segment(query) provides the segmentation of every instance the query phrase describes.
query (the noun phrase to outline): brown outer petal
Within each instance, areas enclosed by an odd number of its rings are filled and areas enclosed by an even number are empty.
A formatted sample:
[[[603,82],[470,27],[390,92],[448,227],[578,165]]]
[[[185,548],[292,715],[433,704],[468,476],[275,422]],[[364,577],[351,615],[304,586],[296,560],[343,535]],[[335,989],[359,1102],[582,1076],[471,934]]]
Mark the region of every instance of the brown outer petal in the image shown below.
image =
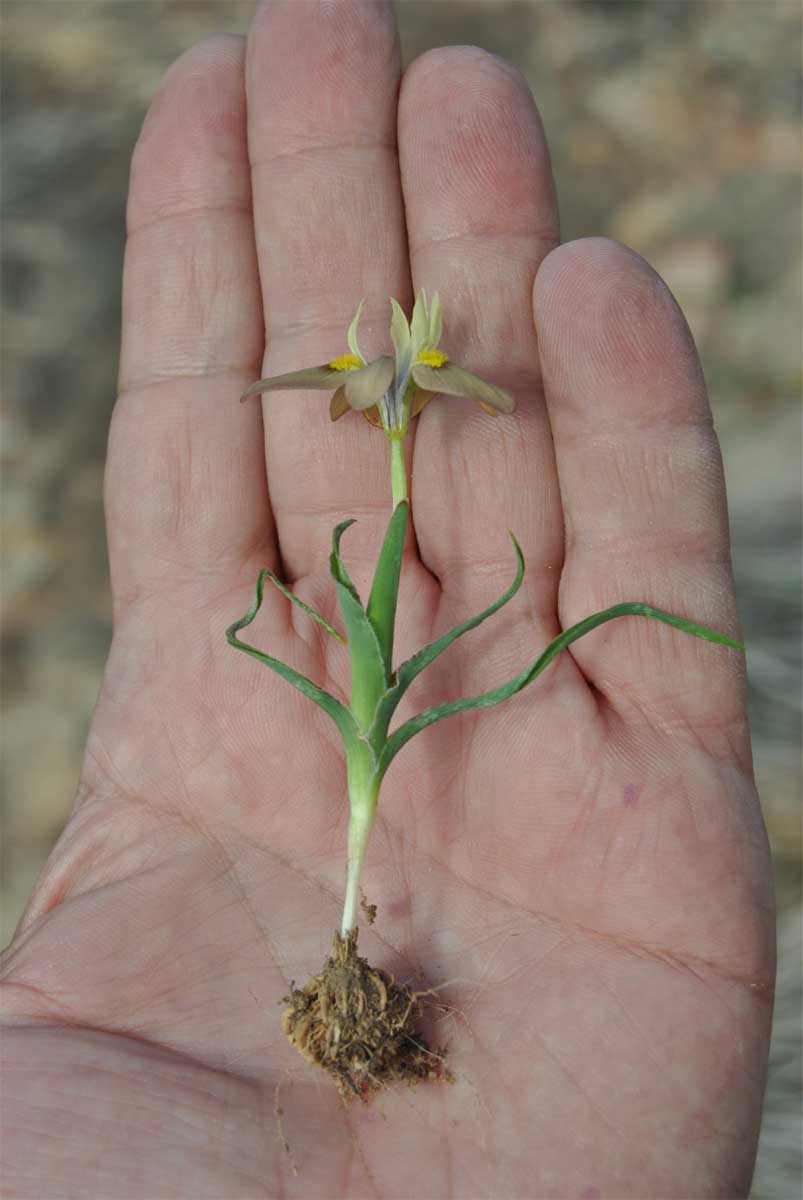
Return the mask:
[[[369,423],[374,427],[384,429],[378,407],[374,406],[364,410],[362,410],[362,414]]]
[[[336,421],[346,413],[349,409],[349,405],[345,393],[345,386],[340,386],[334,393],[331,399],[329,409],[331,421]]]
[[[436,393],[416,387],[411,410],[411,417],[417,416],[430,401]]]
[[[425,390],[472,399],[498,412],[511,413],[515,408],[515,402],[511,393],[487,382],[456,364],[448,362],[443,367],[432,367],[422,363],[416,363],[412,369],[412,376],[418,386]]]
[[[307,368],[260,380],[253,384],[242,394],[241,401],[262,392],[286,389],[330,389],[338,385],[336,381],[353,372],[337,370],[326,364],[316,367]]]
[[[346,397],[350,406],[358,410],[364,410],[375,405],[387,390],[393,380],[394,370],[394,360],[388,356],[381,356],[360,369],[349,373],[345,386]]]

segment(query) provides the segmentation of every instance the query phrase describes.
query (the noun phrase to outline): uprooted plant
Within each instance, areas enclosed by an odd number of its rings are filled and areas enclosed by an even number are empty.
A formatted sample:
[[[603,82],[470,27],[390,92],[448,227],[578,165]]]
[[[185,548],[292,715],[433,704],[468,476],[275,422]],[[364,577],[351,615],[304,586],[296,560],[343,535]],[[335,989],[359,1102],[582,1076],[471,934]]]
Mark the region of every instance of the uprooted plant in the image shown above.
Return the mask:
[[[410,323],[396,301],[391,299],[393,355],[366,361],[358,345],[360,305],[347,333],[349,352],[322,365],[258,381],[245,392],[244,399],[261,392],[293,388],[333,390],[329,413],[335,421],[352,408],[383,429],[390,440],[390,471],[393,510],[379,555],[367,604],[363,603],[341,559],[342,534],[354,522],[345,520],[334,529],[330,567],[343,617],[345,637],[288,589],[270,570],[259,573],[254,601],[246,615],[227,628],[228,643],[263,662],[318,705],[335,721],[344,745],[350,811],[345,898],[341,929],[335,933],[333,953],[320,973],[287,997],[282,1021],[286,1035],[304,1057],[331,1073],[343,1094],[364,1097],[393,1080],[449,1079],[442,1053],[431,1052],[415,1030],[422,1011],[422,994],[410,990],[357,954],[357,917],[361,874],[383,778],[395,756],[417,732],[454,713],[496,705],[526,687],[570,644],[606,621],[625,616],[650,617],[705,640],[740,649],[740,644],[706,627],[639,602],[621,603],[588,617],[561,633],[513,680],[480,694],[434,705],[390,731],[393,715],[412,681],[457,639],[482,623],[516,596],[526,570],[521,549],[512,535],[517,567],[511,586],[494,603],[393,667],[393,640],[402,558],[409,513],[403,443],[412,420],[437,393],[473,398],[490,415],[514,411],[513,396],[452,362],[439,347],[442,329],[438,294],[429,305],[423,289],[416,300]],[[332,636],[348,644],[352,684],[348,706],[284,663],[239,639],[239,632],[252,622],[260,607],[266,578]]]

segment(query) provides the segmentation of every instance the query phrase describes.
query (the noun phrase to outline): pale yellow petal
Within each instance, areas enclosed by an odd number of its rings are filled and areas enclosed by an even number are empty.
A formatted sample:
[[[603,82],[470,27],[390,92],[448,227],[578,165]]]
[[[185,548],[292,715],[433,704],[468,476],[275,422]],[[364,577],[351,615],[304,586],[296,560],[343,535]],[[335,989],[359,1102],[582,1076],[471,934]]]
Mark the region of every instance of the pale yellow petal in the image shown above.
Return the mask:
[[[259,393],[276,390],[309,389],[328,389],[337,386],[337,381],[342,380],[343,373],[333,369],[327,363],[325,365],[303,369],[273,377],[262,379],[253,384],[242,394],[241,401]]]
[[[334,393],[331,399],[329,411],[331,420],[336,421],[348,411],[350,407],[345,392],[345,386],[340,386]]]
[[[391,336],[396,354],[396,361],[400,363],[410,350],[410,331],[406,316],[396,300],[391,297],[390,302],[392,310],[391,329]]]
[[[419,363],[415,364],[412,370],[413,378],[418,386],[427,390],[472,399],[499,412],[510,413],[515,410],[515,402],[510,392],[488,383],[472,373],[448,361],[444,366],[436,368]]]
[[[349,327],[347,335],[347,340],[351,353],[358,357],[364,364],[365,360],[360,350],[358,342],[358,328],[359,322],[364,305],[364,298],[359,304],[354,317]]]
[[[429,313],[429,327],[428,344],[430,348],[435,348],[439,345],[442,334],[442,319],[440,299],[439,294],[436,292],[433,297]]]
[[[417,354],[420,349],[427,344],[429,332],[429,311],[425,289],[421,288],[415,301],[410,325],[412,345],[414,354]]]
[[[354,409],[363,410],[377,404],[389,387],[393,379],[394,371],[394,361],[388,356],[381,356],[361,369],[350,373],[344,384],[346,396],[349,404]]]

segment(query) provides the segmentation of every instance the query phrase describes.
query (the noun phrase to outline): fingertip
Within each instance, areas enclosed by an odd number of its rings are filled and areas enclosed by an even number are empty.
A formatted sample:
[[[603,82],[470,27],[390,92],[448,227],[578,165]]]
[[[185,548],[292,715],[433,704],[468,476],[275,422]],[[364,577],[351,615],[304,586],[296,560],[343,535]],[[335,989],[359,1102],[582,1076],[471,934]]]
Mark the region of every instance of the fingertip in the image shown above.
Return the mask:
[[[488,232],[532,236],[534,226],[549,245],[557,238],[557,206],[548,149],[541,119],[527,81],[513,65],[475,46],[453,46],[428,50],[412,62],[403,75],[399,103],[399,134],[401,165],[407,191],[438,196],[427,221],[420,220],[424,239],[459,234],[476,235]]]
[[[243,179],[240,164],[245,156],[245,99],[244,80],[245,38],[222,34],[206,37],[184,52],[166,71],[149,106],[132,157],[127,219],[129,234],[165,214],[207,203],[220,184],[220,177],[209,169],[212,163],[231,180]],[[250,202],[250,190],[245,187],[246,179],[235,201],[246,207]]]
[[[254,157],[262,159],[264,147],[271,147],[278,139],[283,149],[308,146],[312,138],[321,143],[341,144],[345,131],[353,129],[356,115],[375,139],[389,145],[395,142],[395,104],[387,102],[396,93],[388,91],[388,79],[397,80],[400,69],[399,38],[392,4],[379,0],[269,0],[257,6],[248,35],[247,72]]]
[[[707,404],[698,354],[684,317],[667,284],[640,255],[625,245],[604,237],[590,237],[561,245],[546,256],[537,273],[533,290],[533,310],[545,378],[552,378],[553,394],[558,394],[557,381],[563,380],[558,393],[569,406],[573,397],[597,388],[609,393],[617,386],[632,390],[634,401],[639,397],[644,416],[650,409],[650,394],[656,390],[652,416],[659,417],[657,400],[670,392],[675,396],[674,419],[680,418],[685,404],[689,417],[698,417]]]
[[[409,65],[404,74],[402,88],[412,88],[431,75],[440,77],[463,73],[470,69],[475,75],[484,73],[489,81],[497,82],[500,77],[505,77],[521,90],[530,96],[530,88],[524,75],[515,65],[503,57],[474,44],[459,44],[428,49],[416,57]]]
[[[647,262],[636,252],[627,246],[607,237],[593,236],[570,241],[552,249],[542,262],[534,284],[534,300],[536,307],[548,313],[557,305],[564,307],[569,304],[573,307],[581,302],[582,311],[591,308],[607,295],[615,294],[624,286],[631,287],[633,280],[643,290],[654,289],[668,291],[665,284]]]

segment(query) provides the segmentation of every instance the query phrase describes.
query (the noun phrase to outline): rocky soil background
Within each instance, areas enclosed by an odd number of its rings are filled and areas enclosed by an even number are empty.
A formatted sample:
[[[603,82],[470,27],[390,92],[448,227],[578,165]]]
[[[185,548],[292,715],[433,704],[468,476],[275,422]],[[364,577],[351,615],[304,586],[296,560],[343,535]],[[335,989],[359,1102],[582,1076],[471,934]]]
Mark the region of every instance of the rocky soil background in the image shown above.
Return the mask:
[[[750,695],[757,773],[775,854],[780,907],[780,984],[769,1093],[753,1196],[783,1200],[800,1195],[801,1172],[801,726],[800,631],[801,565],[801,9],[797,0],[599,0],[516,3],[402,2],[398,6],[406,60],[434,45],[471,42],[511,58],[529,79],[544,117],[556,169],[566,238],[602,233],[622,239],[648,258],[668,280],[686,313],[702,352],[727,470],[738,591],[749,651]],[[4,844],[2,898],[4,942],[11,936],[27,894],[69,811],[88,725],[110,636],[110,610],[101,500],[104,446],[115,386],[125,195],[130,154],[149,99],[169,62],[198,38],[213,31],[245,32],[252,6],[239,0],[24,0],[5,0],[3,51],[3,440]]]

